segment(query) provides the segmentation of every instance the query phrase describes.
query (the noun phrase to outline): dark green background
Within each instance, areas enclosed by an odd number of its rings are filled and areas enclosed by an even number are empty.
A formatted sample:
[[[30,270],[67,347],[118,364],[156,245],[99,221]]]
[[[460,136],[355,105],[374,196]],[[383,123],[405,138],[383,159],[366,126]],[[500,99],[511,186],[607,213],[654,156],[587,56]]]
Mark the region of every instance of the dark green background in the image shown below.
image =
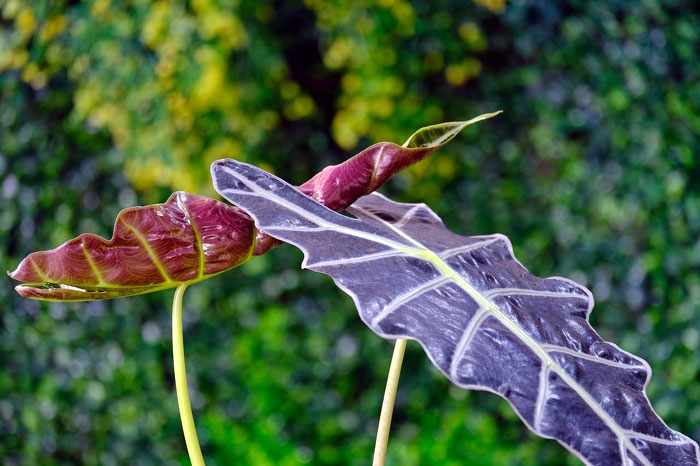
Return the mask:
[[[538,276],[567,276],[591,288],[598,301],[590,320],[603,337],[648,360],[655,373],[647,392],[658,413],[675,429],[700,440],[700,14],[690,1],[529,2],[465,1],[306,2],[295,1],[158,3],[105,1],[79,3],[6,1],[0,4],[0,264],[9,271],[30,251],[51,248],[85,230],[109,237],[116,212],[127,206],[164,201],[174,188],[212,194],[206,177],[211,158],[231,156],[262,165],[296,184],[382,138],[402,143],[417,127],[503,108],[505,114],[469,129],[441,152],[393,180],[383,191],[401,201],[428,202],[453,230],[466,234],[504,233],[512,239],[518,259]],[[350,300],[324,276],[298,270],[302,254],[285,245],[236,269],[190,288],[185,297],[185,339],[195,418],[208,465],[368,464],[392,346],[363,327]],[[0,289],[0,456],[4,464],[187,464],[174,392],[170,344],[170,291],[112,301],[64,305],[20,300],[9,277]],[[398,395],[388,461],[392,465],[580,464],[562,446],[530,434],[505,402],[491,394],[458,390],[434,369],[415,343],[409,345]]]

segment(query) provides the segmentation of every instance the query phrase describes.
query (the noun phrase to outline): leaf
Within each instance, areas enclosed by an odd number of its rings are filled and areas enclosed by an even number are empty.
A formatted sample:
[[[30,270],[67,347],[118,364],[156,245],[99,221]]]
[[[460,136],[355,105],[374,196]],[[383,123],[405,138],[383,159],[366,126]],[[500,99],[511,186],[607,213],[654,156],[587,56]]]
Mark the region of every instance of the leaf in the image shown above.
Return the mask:
[[[419,129],[401,146],[387,142],[376,143],[340,165],[328,166],[310,180],[299,187],[300,191],[312,197],[330,209],[338,211],[346,208],[361,196],[371,193],[399,171],[421,160],[450,141],[466,127],[472,124],[499,115],[501,111],[484,114],[467,121],[444,123]]]
[[[193,283],[234,267],[250,258],[256,231],[250,218],[240,210],[219,201],[183,192],[172,193],[166,203],[125,209],[117,216],[112,239],[108,241],[94,234],[83,234],[50,251],[35,252],[27,256],[9,276],[24,283],[15,288],[21,296],[37,299],[61,301],[81,301],[116,298],[174,287],[182,283]]]
[[[215,169],[215,187],[223,196],[249,213],[261,230],[301,248],[306,256],[302,266],[332,276],[337,285],[352,297],[364,322],[382,338],[413,338],[423,346],[432,362],[457,386],[495,392],[510,403],[527,426],[541,436],[555,439],[590,465],[698,465],[698,444],[667,427],[654,411],[644,391],[652,373],[647,363],[599,337],[587,321],[594,302],[589,290],[565,278],[538,278],[529,273],[514,257],[510,241],[503,235],[464,237],[448,231],[438,216],[423,204],[399,204],[375,193],[359,199],[349,210],[358,220],[336,213],[306,197],[280,179],[248,164],[229,162]]]
[[[498,115],[503,111],[497,111],[492,113],[483,114],[464,122],[451,122],[438,124],[425,127],[418,130],[403,144],[403,147],[410,148],[421,148],[442,146],[450,141],[464,128],[470,125]]]

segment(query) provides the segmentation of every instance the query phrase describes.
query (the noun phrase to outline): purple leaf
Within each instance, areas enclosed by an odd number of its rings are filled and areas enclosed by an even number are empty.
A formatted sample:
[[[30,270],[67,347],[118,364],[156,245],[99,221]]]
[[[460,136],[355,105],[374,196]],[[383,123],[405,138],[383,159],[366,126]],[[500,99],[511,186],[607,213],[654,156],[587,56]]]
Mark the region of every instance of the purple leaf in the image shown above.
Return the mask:
[[[259,229],[304,250],[304,267],[332,276],[337,285],[353,297],[362,320],[382,338],[412,338],[422,345],[433,363],[457,386],[494,392],[507,400],[530,429],[541,436],[555,439],[590,465],[699,465],[698,445],[689,438],[670,429],[654,411],[644,391],[652,373],[647,363],[599,337],[587,320],[594,302],[589,290],[565,278],[539,278],[529,273],[514,257],[510,241],[503,235],[464,237],[448,231],[438,216],[423,204],[399,204],[375,193],[360,199],[348,209],[357,219],[338,214],[305,196],[285,182],[256,167],[233,161],[220,161],[212,167],[215,187],[224,197],[250,213]]]

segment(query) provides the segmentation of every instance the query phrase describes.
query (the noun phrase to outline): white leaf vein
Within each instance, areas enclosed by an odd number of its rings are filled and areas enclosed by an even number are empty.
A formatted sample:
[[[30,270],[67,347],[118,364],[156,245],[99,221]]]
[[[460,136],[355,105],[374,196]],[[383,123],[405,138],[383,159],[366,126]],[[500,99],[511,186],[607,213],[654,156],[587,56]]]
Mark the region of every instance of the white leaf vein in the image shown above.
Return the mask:
[[[649,435],[634,431],[626,430],[624,432],[627,437],[656,443],[671,446],[681,446],[690,444],[690,441],[688,439],[674,440],[665,439]]]
[[[429,281],[418,287],[414,288],[409,292],[400,296],[389,303],[371,320],[371,325],[375,326],[402,305],[411,300],[416,298],[425,293],[439,288],[442,284],[450,280],[449,277],[441,275],[434,279]]]
[[[583,359],[613,367],[625,369],[643,369],[643,366],[623,363],[606,359],[592,354],[580,352],[561,346],[549,344],[541,344],[541,346],[545,351],[563,353],[578,358]]]
[[[311,264],[307,263],[307,267],[317,267],[340,266],[348,264],[367,262],[379,259],[400,256],[408,257],[406,255],[394,250],[390,250],[361,256],[316,262]]]
[[[406,212],[395,224],[396,228],[402,228],[413,216],[423,205],[419,204],[413,207]]]
[[[315,232],[334,231],[336,230],[326,227],[313,227],[299,226],[289,225],[287,226],[262,226],[258,229],[265,232],[278,231],[282,231],[305,232]]]
[[[483,321],[489,314],[488,310],[484,308],[479,308],[474,315],[465,328],[453,354],[450,369],[450,376],[456,380],[459,361],[463,356],[466,349],[471,342],[479,327]]]
[[[498,236],[495,238],[491,238],[484,240],[471,244],[457,247],[445,250],[441,252],[438,256],[443,260],[458,254],[482,248],[487,246],[499,240]]]
[[[549,366],[543,361],[540,369],[539,378],[538,393],[533,420],[534,430],[541,433],[541,424],[544,413],[544,409],[547,402],[546,396],[548,385]]]
[[[582,294],[567,292],[556,292],[541,290],[531,290],[516,288],[496,288],[483,293],[483,296],[487,298],[487,299],[500,296],[514,296],[518,295],[525,296],[549,297],[556,298],[567,298],[580,299],[588,301],[588,297]]]

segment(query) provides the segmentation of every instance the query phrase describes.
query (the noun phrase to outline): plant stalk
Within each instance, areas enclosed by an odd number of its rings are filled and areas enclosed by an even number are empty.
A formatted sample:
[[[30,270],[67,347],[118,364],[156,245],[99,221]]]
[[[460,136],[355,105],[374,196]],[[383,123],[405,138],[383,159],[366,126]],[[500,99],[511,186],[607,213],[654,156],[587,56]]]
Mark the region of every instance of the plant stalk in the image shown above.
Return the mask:
[[[397,389],[407,341],[406,339],[397,339],[395,345],[388,375],[381,411],[378,428],[372,466],[384,466],[386,458],[387,449],[390,430]]]
[[[172,324],[172,339],[174,368],[176,391],[182,427],[185,438],[188,453],[192,466],[205,466],[194,423],[187,383],[184,350],[184,346],[182,324],[182,307],[183,295],[188,285],[182,284],[176,288],[173,301]]]

